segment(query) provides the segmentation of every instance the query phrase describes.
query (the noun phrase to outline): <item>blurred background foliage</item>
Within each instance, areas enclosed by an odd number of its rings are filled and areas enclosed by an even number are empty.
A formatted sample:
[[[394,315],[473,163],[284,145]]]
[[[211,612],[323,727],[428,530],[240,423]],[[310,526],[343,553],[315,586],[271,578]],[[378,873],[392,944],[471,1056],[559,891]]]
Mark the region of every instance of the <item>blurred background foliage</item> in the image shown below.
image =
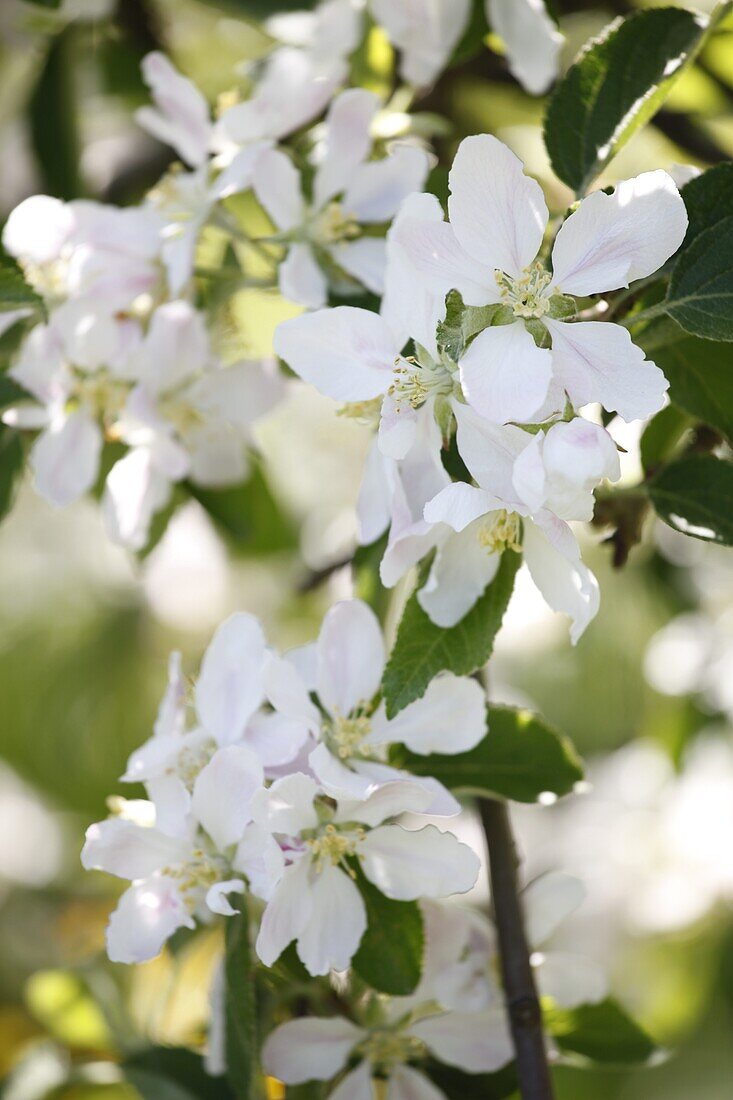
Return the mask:
[[[320,571],[349,554],[354,542],[354,504],[367,438],[365,430],[336,416],[332,404],[296,382],[290,397],[260,428],[263,459],[247,495],[184,502],[151,552],[139,560],[110,545],[91,501],[56,513],[26,487],[0,531],[0,1069],[3,1100],[135,1100],[136,1090],[119,1082],[118,1059],[150,1042],[197,1044],[205,1035],[208,981],[220,940],[216,930],[188,939],[144,967],[113,967],[102,958],[103,926],[114,899],[110,879],[81,873],[77,856],[85,824],[102,816],[130,751],[149,735],[170,648],[181,648],[191,670],[216,623],[234,609],[247,608],[263,618],[273,641],[285,646],[312,639],[327,603],[349,592],[348,569],[318,583]],[[549,615],[522,573],[491,667],[491,692],[496,701],[528,703],[572,738],[589,763],[589,790],[553,807],[525,809],[516,815],[530,875],[555,866],[582,875],[589,897],[562,937],[606,967],[615,993],[673,1054],[656,1066],[632,1071],[561,1067],[555,1072],[560,1100],[723,1100],[733,1080],[733,564],[723,549],[687,540],[652,520],[623,571],[612,570],[609,547],[587,547],[587,559],[601,580],[602,609],[576,651],[568,645],[564,624]],[[0,212],[37,190],[125,203],[139,200],[168,164],[171,154],[135,127],[131,111],[147,100],[138,62],[149,49],[163,47],[213,102],[236,82],[246,89],[247,65],[270,45],[256,18],[284,6],[246,0],[67,0],[63,3],[0,2]],[[539,128],[544,106],[508,79],[502,57],[479,41],[417,106],[446,160],[462,135],[485,130],[496,133],[522,156],[560,211],[571,196],[550,174]],[[663,111],[614,159],[602,182],[677,163],[709,164],[733,156],[733,25],[729,22],[677,84]],[[268,354],[274,324],[293,310],[273,294],[245,289],[231,308],[231,339],[251,354]],[[583,42],[631,3],[553,3],[566,37],[566,65]],[[385,37],[374,31],[356,60],[362,83],[384,93],[391,88],[394,59]],[[625,478],[638,479],[636,425],[627,428]],[[233,526],[245,540],[236,552],[222,530]],[[470,840],[478,835],[469,809],[462,827]],[[475,901],[486,904],[486,886],[478,885]],[[252,219],[245,200],[237,214]]]

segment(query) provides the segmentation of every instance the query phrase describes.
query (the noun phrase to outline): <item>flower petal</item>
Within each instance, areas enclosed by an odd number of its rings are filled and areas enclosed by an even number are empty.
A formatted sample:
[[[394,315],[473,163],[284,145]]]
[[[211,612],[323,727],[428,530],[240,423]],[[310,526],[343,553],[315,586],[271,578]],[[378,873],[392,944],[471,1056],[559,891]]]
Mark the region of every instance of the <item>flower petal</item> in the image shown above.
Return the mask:
[[[552,368],[555,377],[565,389],[573,405],[578,407],[597,400],[609,411],[616,411],[626,421],[645,418],[662,408],[668,383],[662,371],[652,362],[645,359],[644,352],[632,342],[629,332],[621,326],[608,322],[578,322],[572,323],[549,321],[547,326],[552,336]]]
[[[398,1065],[391,1074],[388,1080],[385,1100],[446,1100],[445,1094],[438,1088],[422,1073],[408,1065]]]
[[[375,785],[392,784],[396,782],[406,782],[423,789],[429,793],[431,800],[419,811],[429,816],[450,817],[457,815],[461,810],[460,802],[435,778],[423,776],[417,777],[406,771],[373,761],[356,761],[353,765],[355,771]]]
[[[580,296],[614,290],[657,271],[681,244],[687,229],[688,220],[685,205],[671,177],[659,169],[619,183],[611,196],[600,190],[584,198],[577,209],[564,223],[557,234],[552,253],[553,281],[564,293]]]
[[[558,56],[564,40],[546,9],[544,0],[486,0],[487,17],[491,27],[504,42],[510,71],[530,95],[542,95],[558,75]]]
[[[111,961],[131,964],[145,962],[159,954],[168,938],[180,927],[194,928],[195,924],[180,894],[178,881],[162,876],[137,883],[130,887],[122,896],[109,921],[106,938],[108,955]]]
[[[304,217],[304,204],[302,196],[300,174],[289,156],[278,149],[270,148],[264,150],[257,159],[252,176],[252,186],[256,196],[278,229],[288,231],[300,225]]]
[[[452,535],[439,545],[427,579],[417,596],[419,604],[435,624],[444,628],[452,627],[463,618],[483,594],[487,586],[493,579],[499,567],[501,555],[489,551],[481,542],[479,536],[483,523],[476,521],[460,533]]]
[[[261,762],[249,748],[241,745],[230,745],[218,750],[196,778],[193,789],[192,808],[199,822],[220,850],[241,839],[244,828],[252,818],[251,799],[254,793],[261,788],[263,781],[263,770]]]
[[[373,611],[361,600],[339,602],[329,609],[323,621],[318,641],[318,658],[317,675],[319,700],[332,712],[338,711],[344,717],[361,703],[370,701],[379,687],[385,663],[384,643],[381,628]]]
[[[310,245],[304,242],[296,242],[289,247],[286,258],[280,264],[278,274],[278,286],[283,297],[311,309],[320,309],[328,303],[328,280],[315,257]]]
[[[521,895],[528,941],[533,948],[539,948],[548,940],[567,917],[579,907],[586,895],[586,890],[582,881],[574,876],[561,872],[548,872],[535,879],[523,890]]]
[[[332,101],[325,123],[326,135],[324,156],[315,174],[313,194],[315,208],[320,209],[326,202],[347,189],[354,171],[368,156],[372,142],[370,130],[372,121],[380,106],[379,99],[373,92],[360,88],[351,88],[340,94]]]
[[[239,910],[232,906],[228,899],[228,893],[245,893],[245,883],[240,879],[232,879],[213,884],[206,893],[206,905],[211,912],[224,916],[235,916]]]
[[[297,938],[297,953],[309,973],[314,976],[325,975],[332,970],[343,971],[348,968],[367,926],[366,909],[358,888],[344,870],[329,863],[316,875],[310,891],[311,909],[307,922]]]
[[[436,335],[437,324],[445,317],[445,294],[436,292],[427,285],[413,264],[404,246],[399,239],[399,227],[407,219],[442,225],[445,218],[439,201],[433,194],[411,194],[404,200],[387,234],[387,263],[384,280],[384,293],[380,311],[394,332],[403,334],[403,344],[410,335],[434,357],[438,358]]]
[[[250,823],[245,829],[232,860],[232,869],[246,875],[250,891],[262,900],[269,900],[284,871],[284,857],[280,847],[270,833],[256,824]]]
[[[353,770],[331,753],[326,745],[321,743],[309,755],[309,764],[326,793],[336,799],[359,800],[366,799],[375,786],[374,780]]]
[[[386,324],[378,314],[351,306],[340,306],[332,309],[322,310],[284,321],[277,328],[274,339],[275,351],[301,378],[315,386],[322,393],[336,400],[347,401],[369,400],[385,393],[391,383],[395,356],[399,350]]]
[[[410,194],[422,190],[430,165],[428,154],[419,146],[402,143],[394,146],[385,159],[364,163],[354,171],[345,194],[343,202],[345,210],[361,223],[377,223],[386,222],[393,218],[403,200]]]
[[[156,51],[146,55],[141,64],[143,78],[151,89],[156,108],[146,107],[140,108],[136,113],[136,121],[152,135],[176,150],[183,160],[194,166],[202,165],[207,158],[211,136],[211,124],[208,103],[193,83],[179,73],[163,53]]]
[[[562,1008],[575,1008],[581,1005],[597,1003],[608,995],[608,984],[602,970],[592,961],[571,953],[554,952],[544,955],[536,975],[540,993],[544,997],[550,997]]]
[[[489,277],[492,281],[495,268],[517,278],[535,258],[541,245],[549,214],[540,185],[524,173],[522,162],[507,146],[492,135],[482,134],[465,138],[459,146],[449,176],[449,217],[457,238],[463,248],[477,261],[489,269]]]
[[[371,1068],[371,1064],[367,1061],[362,1061],[357,1068],[346,1074],[337,1086],[329,1095],[329,1100],[373,1100],[374,1096]]]
[[[289,1021],[276,1028],[267,1038],[262,1048],[262,1063],[266,1074],[277,1078],[287,1085],[298,1085],[310,1080],[329,1080],[346,1065],[351,1050],[366,1037],[368,1033],[343,1017],[321,1018],[306,1017]]]
[[[269,789],[258,792],[252,800],[252,816],[256,823],[274,833],[280,833],[290,836],[296,836],[303,830],[317,827],[318,818],[313,805],[313,800],[318,792],[318,785],[313,778],[302,773],[294,773],[275,781]]]
[[[353,822],[375,826],[388,819],[406,812],[425,813],[432,799],[432,792],[426,790],[417,779],[407,775],[407,778],[384,783],[373,790],[366,798],[355,801],[340,800],[333,818],[334,823]]]
[[[456,1066],[470,1073],[495,1072],[513,1059],[514,1053],[504,1007],[500,1005],[477,1012],[453,1012],[423,1020],[411,1026],[411,1032],[424,1041],[441,1062]]]
[[[374,18],[386,31],[391,42],[400,52],[400,74],[408,83],[421,87],[431,84],[445,66],[466,29],[470,11],[470,0],[453,0],[449,3],[428,3],[411,0],[371,0],[371,10]]]
[[[301,673],[295,662],[302,654],[302,650],[291,650],[284,658],[274,653],[267,654],[264,672],[264,688],[266,697],[276,711],[290,718],[298,718],[305,722],[310,730],[315,733],[320,727],[320,715],[318,709],[310,699],[309,692],[316,684],[310,685]],[[315,646],[312,657],[315,664]]]
[[[435,826],[429,825],[417,831],[409,831],[397,825],[384,825],[374,829],[365,837],[360,849],[364,873],[387,897],[397,900],[414,900],[420,897],[443,897],[471,890],[478,876],[481,863],[475,853],[452,834],[438,830]]]
[[[275,768],[295,760],[309,737],[309,727],[303,720],[276,713],[256,713],[248,724],[243,741],[254,753],[265,768]]]
[[[166,473],[157,466],[155,452],[149,447],[135,447],[115,463],[107,477],[102,504],[103,515],[108,535],[114,542],[134,550],[141,550],[148,541],[152,519],[155,513],[165,506],[170,497],[171,483]]]
[[[383,294],[386,263],[386,244],[383,238],[363,237],[357,240],[338,243],[329,248],[330,255],[341,268],[360,282],[365,288],[378,295]]]
[[[356,506],[358,539],[360,546],[368,545],[376,541],[389,527],[391,519],[391,479],[388,468],[390,461],[381,451],[379,441],[375,437],[368,449]]]
[[[152,315],[150,326],[144,340],[133,352],[126,366],[130,376],[141,380],[149,391],[159,393],[173,388],[195,375],[206,365],[209,357],[209,343],[203,316],[186,301],[172,301],[159,306]]]
[[[313,906],[309,882],[310,876],[310,863],[304,858],[286,869],[265,908],[256,942],[256,953],[265,966],[271,966],[290,943],[299,936],[310,918]]]
[[[596,579],[579,558],[571,559],[553,545],[548,536],[551,532],[549,513],[540,513],[532,524],[529,520],[524,522],[523,555],[533,580],[551,609],[568,615],[571,620],[571,641],[575,644],[597,612],[599,604],[599,591]],[[565,528],[572,539],[572,535],[561,520],[555,519],[555,524]]]
[[[59,507],[65,507],[73,502],[94,486],[98,473],[100,456],[102,448],[102,434],[98,425],[82,408],[44,430],[34,444],[30,456],[30,464],[34,472],[37,491],[49,502]]]
[[[196,687],[196,709],[203,726],[221,744],[231,743],[241,736],[249,719],[263,699],[263,669],[265,657],[265,639],[259,621],[250,614],[236,613],[219,626],[203,657]]]
[[[491,493],[511,507],[516,500],[517,495],[513,485],[513,472],[515,459],[527,445],[528,433],[513,425],[498,426],[487,421],[468,406],[454,400],[452,405],[457,424],[457,443],[459,452],[469,471],[480,487]]]
[[[85,842],[81,855],[81,861],[85,869],[101,870],[119,877],[133,880],[144,879],[167,865],[185,861],[190,853],[190,844],[185,840],[166,835],[156,828],[139,825],[132,821],[119,818],[111,818],[92,825],[87,829]]]
[[[367,740],[367,744],[402,743],[412,751],[422,755],[433,753],[450,754],[464,752],[474,747],[486,734],[486,698],[484,690],[475,680],[445,672],[430,683],[423,697],[404,708],[394,719],[388,720],[382,703],[373,720],[373,729]]]
[[[487,264],[476,260],[460,244],[452,226],[443,221],[406,216],[393,229],[392,237],[403,250],[406,257],[424,282],[427,290],[443,298],[452,288],[459,291],[466,305],[479,306],[500,302],[500,292],[492,271]]]
[[[476,337],[460,361],[460,378],[467,401],[478,413],[494,423],[503,424],[509,421],[531,422],[546,399],[552,375],[552,358],[549,350],[538,347],[520,320],[510,324],[486,328]]]

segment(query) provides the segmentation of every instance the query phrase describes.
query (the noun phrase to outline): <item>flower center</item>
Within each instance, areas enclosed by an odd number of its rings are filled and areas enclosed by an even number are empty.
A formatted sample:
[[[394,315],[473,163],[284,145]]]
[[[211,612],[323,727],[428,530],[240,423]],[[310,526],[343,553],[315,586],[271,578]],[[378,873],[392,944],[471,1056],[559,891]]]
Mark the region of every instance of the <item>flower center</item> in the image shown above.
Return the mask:
[[[455,382],[453,374],[447,365],[441,362],[432,361],[421,363],[413,357],[406,358],[401,356],[396,359],[393,374],[393,381],[387,393],[393,397],[398,411],[407,404],[417,410],[429,397],[441,395],[447,396],[453,392]]]
[[[358,237],[361,232],[361,227],[355,218],[346,212],[339,202],[330,202],[314,216],[309,228],[309,234],[314,241],[323,244],[331,244]]]
[[[509,512],[503,509],[491,520],[487,520],[478,531],[478,538],[480,545],[490,553],[501,553],[507,549],[517,552],[521,552],[521,518],[516,512]]]
[[[381,414],[382,398],[378,397],[373,399],[355,402],[347,402],[337,410],[337,415],[354,420],[372,427],[378,426]]]
[[[173,772],[180,778],[187,788],[191,791],[196,778],[202,769],[209,763],[217,748],[216,742],[211,737],[199,742],[183,746],[178,754]]]
[[[553,277],[539,261],[524,270],[520,278],[514,279],[498,269],[495,272],[495,278],[499,287],[503,303],[511,308],[515,316],[522,318],[541,318],[550,310],[550,295],[546,291]]]
[[[376,1073],[388,1076],[396,1066],[403,1064],[408,1061],[424,1056],[426,1052],[425,1044],[416,1037],[403,1032],[386,1029],[377,1029],[372,1032],[359,1048],[364,1057],[370,1061]]]
[[[160,414],[171,423],[179,436],[184,438],[190,433],[201,427],[204,423],[204,418],[201,411],[180,397],[175,397],[162,401],[160,405]]]
[[[124,407],[130,388],[128,383],[112,377],[105,371],[98,371],[94,374],[78,373],[71,399],[85,406],[94,417],[104,420],[114,420]]]
[[[191,860],[184,864],[163,868],[161,874],[177,881],[180,892],[189,911],[194,912],[205,894],[212,885],[226,878],[229,872],[227,862],[220,856],[215,855],[201,847],[193,849]]]
[[[336,712],[332,718],[324,725],[322,731],[329,746],[341,759],[345,760],[356,755],[367,756],[371,755],[370,747],[362,744],[371,731],[371,721],[366,714],[356,711],[347,716],[343,716]]]
[[[346,859],[357,854],[357,847],[365,835],[364,829],[358,828],[351,832],[341,832],[332,824],[328,824],[319,835],[306,841],[311,852],[316,871],[321,872],[326,865],[341,866],[350,876],[354,878],[354,871],[344,863]]]

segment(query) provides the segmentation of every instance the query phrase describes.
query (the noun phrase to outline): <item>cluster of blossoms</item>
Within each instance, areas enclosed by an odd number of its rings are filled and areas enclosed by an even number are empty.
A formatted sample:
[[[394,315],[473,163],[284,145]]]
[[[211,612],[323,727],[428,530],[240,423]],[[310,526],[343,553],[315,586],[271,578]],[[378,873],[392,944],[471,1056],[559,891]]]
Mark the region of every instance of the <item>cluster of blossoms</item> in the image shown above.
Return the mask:
[[[440,898],[470,890],[476,880],[480,862],[469,848],[431,823],[412,831],[394,822],[401,814],[451,816],[461,807],[436,779],[413,777],[390,764],[392,746],[403,745],[415,753],[459,752],[474,746],[486,735],[485,694],[474,680],[442,673],[423,696],[390,721],[378,696],[385,659],[381,630],[371,610],[358,600],[336,604],[326,616],[317,643],[281,656],[268,647],[257,619],[241,612],[220,626],[204,656],[192,693],[182,675],[178,655],[171,659],[170,679],[152,738],[131,756],[123,781],[144,783],[150,800],[124,803],[124,812],[89,828],[82,862],[133,881],[110,919],[107,943],[111,959],[130,963],[152,958],[175,930],[233,911],[227,895],[247,890],[265,902],[256,948],[261,961],[270,966],[294,939],[301,960],[313,976],[347,969],[366,928],[366,909],[358,885],[361,875],[391,899]]]

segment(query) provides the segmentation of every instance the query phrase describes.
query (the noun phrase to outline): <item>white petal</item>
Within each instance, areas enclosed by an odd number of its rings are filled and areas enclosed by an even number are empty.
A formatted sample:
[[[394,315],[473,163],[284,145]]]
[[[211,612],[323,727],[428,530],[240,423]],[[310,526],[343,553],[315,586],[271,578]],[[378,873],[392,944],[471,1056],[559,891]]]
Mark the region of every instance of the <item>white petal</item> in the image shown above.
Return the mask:
[[[265,768],[275,768],[293,761],[298,755],[309,737],[309,725],[301,719],[275,713],[258,713],[249,721],[244,737],[244,742],[255,754]]]
[[[407,1065],[398,1065],[391,1074],[388,1080],[385,1100],[446,1100],[445,1094],[438,1088],[423,1074]]]
[[[485,263],[476,260],[460,245],[452,225],[442,222],[406,216],[393,229],[393,238],[402,249],[410,264],[420,275],[429,291],[443,297],[453,288],[459,291],[466,305],[481,306],[498,302],[500,298],[499,289],[492,269]]]
[[[274,340],[275,351],[301,378],[314,385],[322,393],[337,400],[348,401],[368,400],[384,394],[391,383],[395,356],[399,350],[386,324],[378,314],[348,306],[340,306],[332,309],[318,311],[282,322],[276,330]]]
[[[293,229],[302,222],[304,214],[304,205],[301,192],[300,174],[289,156],[280,150],[271,148],[263,151],[258,158],[254,167],[252,183],[256,196],[278,229],[285,231]]]
[[[470,0],[453,0],[449,3],[435,3],[430,0],[371,0],[371,10],[374,18],[386,31],[391,42],[400,52],[400,75],[409,83],[421,87],[431,84],[447,63],[467,26],[470,10]]]
[[[469,891],[476,882],[481,862],[474,852],[450,833],[442,832],[431,824],[411,833],[397,825],[384,825],[372,830],[365,838],[360,848],[364,873],[386,896],[398,900],[412,900],[422,897],[442,897]]]
[[[328,864],[315,877],[310,894],[312,908],[307,923],[297,938],[297,953],[309,973],[314,976],[327,974],[330,970],[342,971],[348,968],[367,926],[366,909],[360,893],[354,882],[341,868]]]
[[[593,574],[578,560],[570,560],[555,548],[548,539],[547,533],[534,523],[525,520],[523,543],[524,558],[533,580],[547,603],[554,610],[568,615],[571,620],[571,639],[574,645],[599,609],[599,595],[598,585]],[[559,525],[564,521],[556,520]]]
[[[489,268],[491,279],[496,268],[516,278],[535,258],[541,245],[548,218],[548,212],[540,184],[524,174],[522,161],[493,135],[482,134],[465,138],[460,144],[449,175],[450,198],[449,203],[450,222],[462,247],[479,262]]]
[[[521,320],[510,324],[487,328],[476,337],[460,361],[460,378],[467,401],[478,413],[494,423],[501,424],[511,421],[530,422],[546,400],[552,374],[552,359],[550,350],[537,347]]]
[[[285,259],[281,262],[278,273],[278,282],[280,291],[283,297],[311,309],[319,309],[327,304],[328,296],[328,281],[316,259],[309,243],[297,242],[290,246]]]
[[[263,784],[263,768],[259,760],[251,750],[241,745],[231,745],[218,750],[196,778],[193,789],[192,808],[200,823],[220,850],[241,839],[244,827],[252,818],[250,805],[252,796]]]
[[[297,657],[301,655],[298,651],[290,650],[284,658],[272,653],[267,656],[264,674],[264,688],[267,699],[276,710],[291,718],[302,718],[313,732],[317,732],[320,726],[320,713],[309,697],[309,691],[316,688],[301,673],[296,663]],[[316,659],[315,646],[312,653],[314,664]],[[312,672],[315,678],[315,666]]]
[[[469,407],[456,401],[452,405],[457,423],[457,442],[460,455],[474,478],[481,487],[510,505],[516,500],[516,492],[513,485],[513,469],[516,458],[528,443],[527,433],[514,425],[496,426],[478,415]]]
[[[337,96],[330,106],[326,120],[326,136],[324,157],[316,172],[314,182],[314,206],[319,209],[328,201],[347,188],[353,172],[368,156],[372,143],[370,131],[371,123],[380,105],[378,97],[372,92],[359,88],[351,88]]]
[[[659,169],[622,182],[610,196],[599,190],[583,199],[578,208],[566,221],[557,234],[552,255],[554,284],[565,293],[581,296],[613,290],[653,273],[677,250],[685,235],[688,222],[685,205],[671,177]]]
[[[429,685],[424,696],[406,707],[391,721],[387,720],[382,704],[373,721],[373,730],[366,743],[402,743],[414,752],[424,755],[432,753],[453,754],[466,751],[474,747],[486,734],[486,698],[484,690],[475,680],[446,673],[435,678]]]
[[[336,263],[345,271],[356,279],[368,290],[377,295],[383,294],[386,262],[386,242],[383,238],[364,237],[354,241],[347,241],[330,247],[329,252]]]
[[[206,1050],[204,1056],[204,1067],[208,1075],[222,1077],[226,1072],[227,1067],[226,1044],[226,978],[224,961],[222,957],[214,967],[209,990],[209,1021]]]
[[[441,1062],[456,1066],[470,1073],[495,1072],[513,1059],[514,1052],[503,1005],[473,1013],[455,1012],[429,1018],[411,1026],[411,1032],[424,1041]]]
[[[258,824],[272,832],[295,836],[303,830],[316,827],[318,820],[313,804],[313,800],[318,792],[318,785],[313,778],[302,773],[295,773],[275,781],[269,789],[259,792],[253,799],[253,818]]]
[[[270,146],[268,140],[247,145],[236,154],[231,161],[217,177],[210,189],[209,193],[212,199],[222,199],[251,187],[255,166],[262,152]]]
[[[391,480],[387,470],[388,460],[381,451],[378,440],[374,439],[368,449],[356,506],[359,545],[369,545],[378,539],[388,528],[391,518]]]
[[[166,505],[170,497],[171,487],[169,477],[157,467],[153,450],[146,447],[138,447],[131,450],[113,466],[107,477],[102,504],[105,525],[110,538],[115,542],[134,550],[142,549],[148,541],[151,522],[155,513]]]
[[[329,610],[324,618],[318,640],[317,675],[319,700],[331,711],[337,711],[342,715],[348,715],[358,704],[370,701],[379,686],[385,662],[385,651],[381,628],[373,611],[359,599],[339,602]]]
[[[422,788],[430,795],[430,801],[419,811],[429,816],[451,817],[461,812],[461,805],[453,795],[435,778],[426,776],[416,777],[405,771],[383,764],[371,761],[356,761],[353,766],[355,771],[374,785],[393,784],[398,781]]]
[[[309,883],[310,867],[308,859],[304,858],[286,869],[263,913],[256,943],[256,953],[265,966],[271,966],[290,943],[299,936],[309,919],[313,908]]]
[[[501,556],[491,552],[481,544],[479,536],[482,523],[477,521],[460,533],[451,536],[438,547],[428,578],[417,596],[420,605],[434,623],[444,628],[452,627],[464,617],[484,592],[487,586],[493,579],[499,567]]]
[[[608,995],[608,984],[602,970],[592,961],[571,953],[552,952],[545,955],[537,970],[537,981],[541,995],[550,997],[563,1008],[575,1008],[584,1004],[598,1003]]]
[[[548,872],[535,879],[523,890],[521,895],[528,941],[533,948],[539,948],[551,937],[558,927],[582,902],[586,895],[586,890],[581,880],[563,872]]]
[[[411,336],[432,355],[437,359],[436,326],[445,316],[445,295],[432,290],[419,275],[398,237],[399,227],[406,219],[443,224],[443,211],[436,196],[429,194],[412,194],[403,202],[387,234],[387,263],[381,312],[393,330],[407,337]]]
[[[185,161],[194,166],[202,164],[207,157],[211,134],[211,125],[208,104],[194,84],[179,73],[163,53],[157,51],[146,55],[141,66],[143,78],[151,89],[157,110],[149,107],[141,108],[136,115],[137,122],[161,141],[173,147]]]
[[[333,819],[334,823],[353,822],[375,826],[388,819],[406,812],[425,813],[432,799],[432,793],[422,786],[419,781],[408,775],[408,778],[384,783],[371,792],[364,800],[354,801],[340,800],[338,807]]]
[[[107,930],[107,950],[111,962],[142,963],[157,956],[168,938],[182,925],[193,929],[194,923],[180,894],[178,882],[165,877],[160,877],[141,882],[129,888],[122,896],[116,908],[111,915]]]
[[[253,423],[268,413],[282,397],[285,391],[281,377],[271,361],[242,360],[228,366],[208,371],[186,389],[186,399],[198,410],[237,429],[241,437],[246,437]],[[221,430],[221,424],[216,424],[217,430]]]
[[[232,868],[246,876],[250,891],[262,900],[269,900],[282,876],[285,865],[282,850],[270,833],[254,823],[250,823],[245,829],[232,860]]]
[[[487,491],[464,482],[454,482],[443,489],[425,505],[424,516],[429,523],[444,523],[457,532],[461,532],[479,518],[499,509],[503,506],[502,501]]]
[[[331,753],[326,745],[321,743],[309,755],[309,764],[326,793],[337,799],[360,800],[366,799],[375,786],[374,780],[353,770]]]
[[[232,879],[216,883],[209,888],[206,895],[206,906],[214,913],[224,916],[234,916],[239,910],[232,906],[228,899],[228,893],[245,893],[245,884],[240,879]]]
[[[188,837],[191,796],[184,782],[176,775],[167,774],[148,779],[145,784],[146,790],[150,799],[155,805],[155,824],[163,831],[173,836]]]
[[[612,438],[604,428],[577,416],[571,422],[560,422],[553,425],[545,435],[538,433],[525,451],[517,459],[514,470],[514,484],[520,496],[534,512],[544,504],[556,515],[565,520],[591,521],[594,509],[593,491],[604,478],[615,480],[621,475],[618,451]]]
[[[75,223],[73,212],[70,206],[56,198],[44,195],[34,195],[24,200],[11,211],[3,228],[2,241],[5,248],[12,256],[41,265],[50,263],[57,259],[64,245],[73,231]]]
[[[558,75],[558,56],[564,40],[546,9],[544,0],[486,0],[487,17],[492,28],[505,42],[509,70],[529,93],[539,95],[545,92]]]
[[[609,411],[616,411],[626,421],[645,418],[662,408],[668,384],[662,371],[652,362],[645,359],[643,351],[632,342],[629,332],[622,326],[607,322],[583,322],[569,323],[550,321],[547,326],[552,336],[552,365],[554,376],[565,389],[575,407],[598,401]]]
[[[343,202],[345,210],[356,217],[360,223],[375,223],[386,222],[392,219],[404,199],[413,192],[419,191],[423,187],[429,168],[429,158],[425,151],[417,146],[403,143],[393,147],[392,151],[382,160],[368,162],[358,167],[351,177]]]
[[[233,742],[241,736],[249,719],[263,699],[263,669],[265,657],[265,639],[259,621],[251,614],[237,613],[225,621],[217,630],[204,655],[196,687],[196,709],[203,726],[222,744]]]
[[[190,845],[185,841],[165,834],[153,827],[146,827],[121,818],[111,818],[92,825],[87,829],[85,842],[81,855],[82,865],[87,869],[102,870],[119,877],[133,880],[146,878],[167,865],[185,861],[190,852]]]
[[[37,439],[30,453],[30,464],[34,472],[37,491],[47,500],[56,506],[63,507],[73,502],[94,486],[99,470],[99,463],[103,440],[99,425],[81,408],[46,429]]]
[[[143,343],[132,354],[128,366],[131,376],[142,380],[147,388],[154,392],[160,392],[173,388],[203,368],[209,357],[208,337],[202,315],[186,301],[173,301],[161,305],[153,314],[149,328]]]
[[[374,1100],[374,1096],[372,1080],[371,1065],[368,1061],[362,1061],[357,1068],[346,1074],[338,1085],[329,1095],[329,1100]]]
[[[265,1073],[276,1078],[289,1085],[296,1085],[311,1080],[329,1080],[345,1066],[351,1051],[368,1033],[343,1017],[321,1018],[308,1017],[289,1021],[277,1027],[268,1037],[263,1045],[262,1062]]]

